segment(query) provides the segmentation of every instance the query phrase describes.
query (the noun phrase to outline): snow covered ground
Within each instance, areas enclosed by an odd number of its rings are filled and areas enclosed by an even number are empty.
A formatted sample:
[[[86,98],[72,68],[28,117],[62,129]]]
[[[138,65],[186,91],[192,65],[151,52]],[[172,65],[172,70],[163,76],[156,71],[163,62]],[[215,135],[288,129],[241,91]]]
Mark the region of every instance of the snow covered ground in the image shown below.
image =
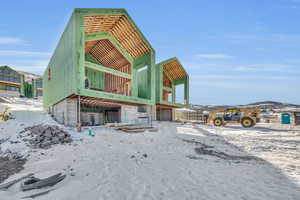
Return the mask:
[[[300,130],[280,130],[265,126],[246,130],[235,126],[217,128],[209,126],[161,122],[154,124],[159,127],[159,132],[148,132],[136,134],[123,133],[109,128],[101,127],[94,129],[95,137],[87,136],[87,129],[79,134],[70,128],[66,128],[76,140],[70,145],[56,145],[47,150],[29,150],[28,160],[23,171],[8,178],[10,180],[32,172],[38,177],[43,177],[59,172],[64,172],[68,174],[67,178],[55,186],[53,191],[36,199],[46,200],[59,199],[104,199],[115,200],[126,199],[130,200],[139,199],[170,199],[175,200],[192,199],[219,200],[246,199],[299,200],[300,196],[299,158],[300,154]],[[0,122],[0,138],[14,137],[25,127],[41,123],[56,124],[42,109],[41,102],[35,100],[17,99],[15,104],[8,105],[12,109],[15,119],[5,122]],[[21,192],[17,183],[7,191],[0,191],[0,199],[18,199],[38,191]],[[5,148],[10,148],[9,143]]]

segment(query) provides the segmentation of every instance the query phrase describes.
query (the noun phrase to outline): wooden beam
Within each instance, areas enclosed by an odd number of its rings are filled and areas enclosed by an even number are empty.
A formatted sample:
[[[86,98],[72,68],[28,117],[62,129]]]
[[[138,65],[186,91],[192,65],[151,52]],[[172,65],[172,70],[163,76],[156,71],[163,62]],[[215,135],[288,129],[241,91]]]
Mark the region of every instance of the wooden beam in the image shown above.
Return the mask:
[[[179,79],[177,79],[173,81],[174,85],[178,85],[183,84],[186,82],[187,77]]]
[[[107,67],[103,66],[93,63],[86,61],[85,63],[85,67],[95,70],[100,71],[102,72],[111,74],[115,76],[122,77],[128,79],[132,79],[132,75],[118,71]]]
[[[92,41],[99,40],[108,39],[119,52],[128,60],[131,64],[132,65],[134,61],[133,57],[128,53],[126,49],[125,50],[119,42],[119,41],[114,38],[110,33],[104,32],[99,32],[97,33],[85,34],[85,41]]]
[[[0,80],[0,83],[7,84],[7,85],[20,87],[21,84],[19,83],[8,81]]]
[[[163,91],[164,90],[168,91],[173,92],[173,89],[168,87],[163,87]]]

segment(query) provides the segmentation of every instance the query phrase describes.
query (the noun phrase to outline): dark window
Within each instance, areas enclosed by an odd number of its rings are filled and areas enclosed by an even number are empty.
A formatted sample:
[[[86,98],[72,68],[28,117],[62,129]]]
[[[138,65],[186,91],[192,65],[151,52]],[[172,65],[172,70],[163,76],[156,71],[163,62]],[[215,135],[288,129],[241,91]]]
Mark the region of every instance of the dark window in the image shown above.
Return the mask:
[[[6,86],[5,89],[9,91],[19,91],[19,88],[18,87],[10,86]]]
[[[48,72],[48,79],[50,82],[51,78],[51,69],[49,67]]]
[[[43,96],[43,95],[42,91],[37,91],[37,96]]]
[[[143,113],[147,112],[147,110],[146,106],[138,106],[138,112],[143,112]]]

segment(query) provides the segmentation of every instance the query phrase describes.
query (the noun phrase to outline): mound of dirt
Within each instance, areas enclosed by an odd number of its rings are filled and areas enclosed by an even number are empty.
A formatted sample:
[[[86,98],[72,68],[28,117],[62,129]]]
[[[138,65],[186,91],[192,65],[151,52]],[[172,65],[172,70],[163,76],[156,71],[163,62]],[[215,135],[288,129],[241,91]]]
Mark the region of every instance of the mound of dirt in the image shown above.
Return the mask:
[[[57,144],[61,144],[73,142],[70,134],[62,129],[55,125],[35,125],[37,126],[26,127],[22,132],[21,130],[21,134],[25,134],[25,136],[30,136],[30,139],[23,139],[33,146],[33,148],[41,148],[46,149],[51,147],[52,145]]]

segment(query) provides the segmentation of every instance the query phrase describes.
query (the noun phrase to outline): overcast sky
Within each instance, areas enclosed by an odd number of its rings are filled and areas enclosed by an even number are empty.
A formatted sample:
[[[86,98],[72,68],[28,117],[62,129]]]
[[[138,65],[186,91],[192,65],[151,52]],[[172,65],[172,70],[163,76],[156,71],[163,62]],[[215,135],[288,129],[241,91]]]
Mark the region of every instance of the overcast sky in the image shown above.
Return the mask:
[[[300,103],[300,0],[208,0],[180,1],[110,1],[88,0],[56,1],[14,0],[1,2],[0,22],[0,65],[8,65],[19,70],[42,74],[72,12],[73,8],[79,7],[110,8],[125,8],[129,13],[156,51],[156,63],[177,55],[190,75],[190,99],[192,103],[203,104],[244,104],[256,101],[270,100],[294,103]]]

